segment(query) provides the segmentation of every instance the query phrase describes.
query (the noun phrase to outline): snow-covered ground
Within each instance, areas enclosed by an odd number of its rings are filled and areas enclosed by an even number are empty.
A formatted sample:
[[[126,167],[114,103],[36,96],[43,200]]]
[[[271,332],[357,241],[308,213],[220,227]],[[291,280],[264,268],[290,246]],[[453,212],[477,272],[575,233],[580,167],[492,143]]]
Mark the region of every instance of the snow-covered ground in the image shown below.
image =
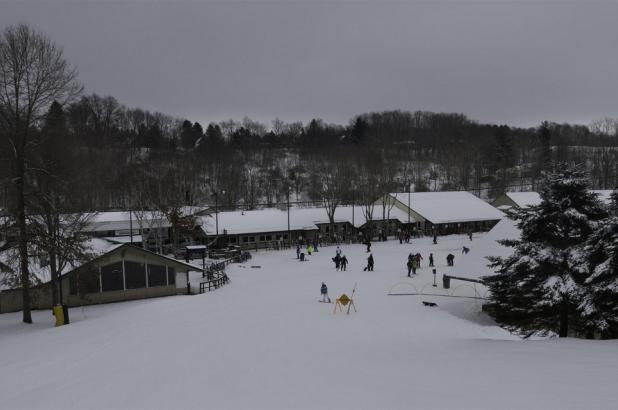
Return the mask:
[[[172,297],[71,309],[72,325],[54,329],[50,312],[35,312],[32,327],[19,323],[20,314],[0,314],[0,408],[414,408],[617,408],[618,342],[550,339],[521,341],[493,324],[480,310],[480,300],[437,296],[388,296],[389,291],[400,294],[418,291],[446,293],[440,286],[433,288],[431,270],[426,267],[428,252],[435,252],[439,276],[448,271],[444,257],[451,251],[456,257],[454,266],[476,256],[477,264],[483,264],[480,237],[471,242],[464,236],[450,236],[433,246],[429,237],[404,246],[395,241],[374,244],[375,272],[363,272],[367,254],[361,244],[342,247],[350,262],[347,273],[334,271],[334,247],[323,248],[306,262],[297,262],[294,250],[256,253],[248,264],[228,266],[232,284],[207,295]],[[318,303],[320,283],[326,281],[331,298],[351,291],[356,283],[356,313],[332,315],[334,305]],[[421,252],[426,259],[418,277],[408,279],[404,268],[408,252]],[[483,294],[484,290],[453,281],[455,295]],[[438,308],[424,307],[421,301],[436,301]],[[469,255],[460,255],[463,244],[471,248]],[[466,261],[469,271],[475,265]]]

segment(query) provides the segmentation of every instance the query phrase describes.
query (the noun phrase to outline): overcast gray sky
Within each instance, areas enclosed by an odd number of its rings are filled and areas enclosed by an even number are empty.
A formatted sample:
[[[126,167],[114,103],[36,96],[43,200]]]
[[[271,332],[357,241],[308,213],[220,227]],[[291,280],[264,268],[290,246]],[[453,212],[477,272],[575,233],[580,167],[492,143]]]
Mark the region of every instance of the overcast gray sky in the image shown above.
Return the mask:
[[[0,27],[24,22],[44,31],[64,48],[67,58],[77,66],[87,91],[116,97],[122,103],[205,122],[247,116],[267,122],[276,117],[291,121],[320,117],[329,122],[347,123],[353,115],[369,111],[394,109],[462,112],[477,120],[523,126],[536,125],[545,120],[585,123],[604,116],[618,117],[618,2],[499,1],[373,2],[336,1],[229,1],[225,2],[151,1],[0,1]]]

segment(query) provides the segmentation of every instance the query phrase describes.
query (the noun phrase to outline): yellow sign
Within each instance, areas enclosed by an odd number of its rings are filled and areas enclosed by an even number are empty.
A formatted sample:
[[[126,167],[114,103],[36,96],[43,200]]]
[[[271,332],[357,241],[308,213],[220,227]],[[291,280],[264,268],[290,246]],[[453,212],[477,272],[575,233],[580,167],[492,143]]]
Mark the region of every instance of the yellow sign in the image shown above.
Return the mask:
[[[346,294],[342,294],[337,300],[338,302],[344,306],[348,306],[347,305],[350,301],[351,300]]]
[[[356,285],[355,285],[351,295],[353,296],[349,298],[346,294],[342,294],[339,298],[336,299],[335,307],[333,313],[334,315],[336,312],[338,307],[340,312],[344,311],[343,310],[343,307],[347,306],[347,312],[345,313],[349,314],[351,308],[354,308],[355,313],[356,312],[356,308],[353,300],[356,288]]]

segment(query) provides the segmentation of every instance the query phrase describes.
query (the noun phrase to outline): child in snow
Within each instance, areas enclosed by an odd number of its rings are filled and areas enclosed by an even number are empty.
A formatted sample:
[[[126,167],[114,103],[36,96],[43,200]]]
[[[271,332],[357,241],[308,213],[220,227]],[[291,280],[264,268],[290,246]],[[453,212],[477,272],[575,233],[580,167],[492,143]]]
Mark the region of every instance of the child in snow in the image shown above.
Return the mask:
[[[313,250],[313,247],[310,243],[307,247],[307,255],[310,256]]]
[[[335,264],[336,270],[339,270],[340,265],[341,261],[339,254],[338,254],[332,259]]]
[[[328,292],[326,284],[323,282],[322,281],[321,288],[321,292],[322,298],[321,302],[327,303],[331,303],[331,301],[328,295]]]
[[[470,249],[464,246],[463,246],[462,250],[462,254],[466,254],[468,253]]]
[[[337,256],[341,256],[342,252],[339,246],[337,246],[336,250],[336,254]]]
[[[407,265],[407,271],[408,269],[407,276],[410,277],[411,277],[411,273],[413,264],[412,263],[412,259],[410,258],[408,258]]]
[[[300,245],[297,245],[296,251],[297,259],[300,259],[300,255],[301,251]]]
[[[373,271],[374,267],[374,259],[371,253],[370,254],[368,258],[368,264],[365,270],[369,271]]]
[[[429,267],[434,267],[434,262],[433,253],[430,253],[429,258]]]
[[[367,240],[366,245],[367,247],[367,251],[365,252],[370,253],[371,245],[371,244],[370,240]]]
[[[412,265],[412,274],[415,275],[416,275],[416,271],[419,266],[418,265],[418,260],[415,258],[414,258],[411,263]]]
[[[420,268],[421,264],[421,262],[423,259],[420,253],[417,253],[415,256],[415,258],[417,263],[417,267]]]
[[[446,258],[447,260],[447,265],[450,266],[454,266],[454,255],[452,254],[448,254]]]
[[[340,265],[341,263],[341,271],[346,271],[346,269],[348,261],[345,255],[344,254],[341,258]]]

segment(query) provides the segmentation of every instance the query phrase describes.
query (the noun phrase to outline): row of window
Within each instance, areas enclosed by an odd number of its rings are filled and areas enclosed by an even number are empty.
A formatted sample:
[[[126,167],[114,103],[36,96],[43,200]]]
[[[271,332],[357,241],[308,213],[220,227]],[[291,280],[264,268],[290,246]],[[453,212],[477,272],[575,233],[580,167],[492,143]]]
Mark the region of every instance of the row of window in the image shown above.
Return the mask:
[[[163,265],[155,265],[129,261],[124,261],[124,274],[123,271],[123,263],[122,261],[107,265],[101,267],[99,276],[99,271],[95,269],[80,272],[72,277],[70,281],[70,293],[74,295],[80,293],[95,293],[120,290],[175,285],[175,269],[172,267],[167,267]]]
[[[244,236],[240,238],[240,243],[251,243],[256,242],[256,238],[258,238],[258,242],[268,242],[276,240],[279,240],[280,237],[287,241],[289,235],[285,234],[279,235],[275,235],[269,234],[271,235],[248,236]],[[237,243],[237,237],[231,237],[227,239],[229,243]]]

